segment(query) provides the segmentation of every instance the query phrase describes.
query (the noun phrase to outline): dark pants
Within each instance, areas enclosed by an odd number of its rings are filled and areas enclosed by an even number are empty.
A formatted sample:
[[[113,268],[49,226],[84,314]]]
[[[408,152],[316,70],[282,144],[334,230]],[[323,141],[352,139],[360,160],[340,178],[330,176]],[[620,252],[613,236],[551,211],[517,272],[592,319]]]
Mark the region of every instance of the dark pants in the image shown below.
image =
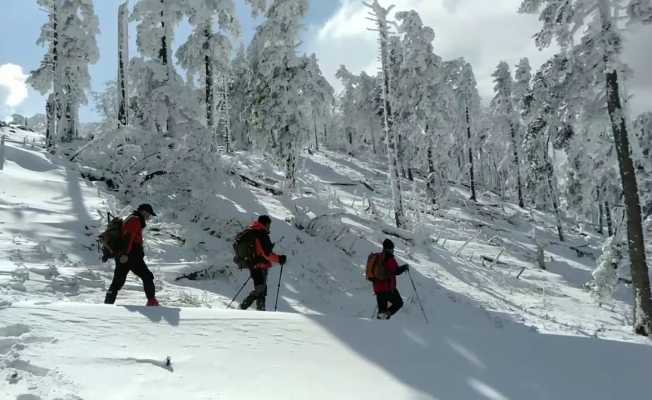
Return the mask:
[[[380,293],[376,295],[377,299],[378,311],[380,313],[386,313],[390,315],[394,315],[404,304],[400,294],[396,288],[392,292]],[[391,306],[387,305],[391,302]]]
[[[267,293],[267,281],[268,269],[250,268],[250,272],[254,285],[254,290],[250,292],[240,305],[240,309],[247,309],[253,302],[255,300],[257,304],[257,310],[265,311],[265,301]]]
[[[142,280],[144,289],[147,299],[151,299],[155,298],[154,276],[147,266],[144,261],[144,255],[140,252],[136,251],[128,256],[128,262],[122,265],[117,257],[115,260],[116,265],[112,282],[106,294],[105,300],[105,304],[113,304],[116,299],[118,291],[124,286],[129,271],[133,272],[136,275]]]

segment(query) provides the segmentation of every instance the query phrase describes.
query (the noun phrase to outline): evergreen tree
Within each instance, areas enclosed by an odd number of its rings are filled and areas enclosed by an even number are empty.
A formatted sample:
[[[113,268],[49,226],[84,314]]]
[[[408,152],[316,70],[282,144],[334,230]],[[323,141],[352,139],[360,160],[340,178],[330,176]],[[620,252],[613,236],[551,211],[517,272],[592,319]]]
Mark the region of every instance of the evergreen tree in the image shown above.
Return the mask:
[[[518,202],[520,207],[524,208],[524,200],[521,179],[519,153],[518,127],[514,112],[512,92],[513,81],[509,67],[506,62],[500,62],[493,74],[495,85],[494,87],[495,95],[491,102],[491,107],[494,115],[498,118],[498,122],[509,130],[509,136],[511,144],[513,173],[516,175],[516,180],[518,195]]]
[[[622,38],[617,24],[638,21],[645,23],[652,23],[652,7],[649,0],[629,0],[627,8],[628,13],[626,19],[619,15],[622,0],[523,0],[520,9],[522,13],[538,13],[541,8],[540,18],[543,27],[535,36],[536,43],[540,48],[549,46],[553,37],[565,49],[569,50],[576,64],[591,67],[591,75],[602,81],[605,91],[605,100],[615,144],[624,196],[627,219],[629,252],[634,295],[634,329],[638,334],[647,335],[652,334],[652,302],[644,242],[638,184],[633,161],[630,152],[630,144],[620,90],[623,68],[621,60]],[[578,45],[575,36],[575,32],[582,32]]]
[[[278,162],[284,166],[288,183],[293,188],[296,184],[297,161],[306,133],[310,131],[309,118],[311,114],[309,97],[303,95],[306,85],[308,63],[296,55],[302,18],[307,14],[308,0],[275,0],[267,11],[265,22],[258,27],[248,50],[251,73],[251,90],[254,96],[253,107],[254,124],[258,134],[255,140],[257,146],[263,150],[272,152]]]

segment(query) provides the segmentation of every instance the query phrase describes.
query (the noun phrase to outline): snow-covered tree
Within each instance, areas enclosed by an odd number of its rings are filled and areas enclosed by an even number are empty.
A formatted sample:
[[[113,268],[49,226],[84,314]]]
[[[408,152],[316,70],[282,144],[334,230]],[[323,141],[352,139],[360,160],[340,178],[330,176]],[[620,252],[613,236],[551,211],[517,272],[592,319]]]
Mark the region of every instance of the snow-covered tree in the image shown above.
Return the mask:
[[[393,78],[391,68],[393,64],[390,58],[390,47],[391,43],[390,26],[387,16],[393,7],[383,8],[376,0],[372,3],[364,3],[371,11],[371,15],[379,35],[379,43],[380,69],[379,73],[381,84],[383,120],[383,124],[385,133],[385,140],[388,147],[389,175],[394,208],[394,217],[396,226],[402,228],[406,226],[401,187],[401,178],[400,173],[402,165],[399,155],[399,137],[394,126],[393,103]]]
[[[185,7],[185,2],[169,0],[138,0],[135,5],[129,20],[136,23],[137,35],[137,45],[140,56],[131,60],[130,67],[130,73],[132,84],[130,90],[134,95],[130,97],[130,107],[135,110],[134,116],[138,118],[141,126],[147,129],[155,129],[172,137],[177,120],[182,119],[180,108],[186,105],[186,100],[179,97],[183,90],[183,84],[176,72],[172,58],[172,45],[175,29],[182,17]]]
[[[258,134],[255,140],[257,146],[272,153],[278,162],[284,166],[288,183],[293,188],[296,183],[297,160],[303,142],[306,138],[306,133],[310,131],[309,118],[311,114],[309,98],[303,94],[306,86],[308,63],[296,55],[302,19],[308,11],[308,0],[275,0],[266,12],[266,20],[257,29],[248,50],[248,57],[251,68],[251,90],[253,94],[253,122]]]
[[[643,220],[646,220],[652,216],[652,112],[647,112],[640,115],[635,119],[633,127],[638,151],[634,153],[636,162],[637,174],[640,184],[640,190],[643,212]]]
[[[129,63],[129,55],[128,16],[128,1],[119,6],[118,15],[118,72],[116,90],[118,91],[117,98],[118,105],[116,118],[118,122],[118,127],[124,127],[128,125],[129,121],[128,108],[129,110],[128,97],[128,82],[127,71]]]
[[[79,105],[87,103],[86,93],[90,88],[90,75],[88,69],[89,64],[94,64],[100,58],[96,42],[96,36],[99,31],[99,23],[91,0],[39,0],[38,4],[49,14],[48,22],[43,26],[37,44],[47,46],[48,50],[39,67],[30,73],[28,81],[36,90],[43,94],[53,91],[52,99],[56,121],[54,126],[58,140],[69,141],[76,137],[79,123],[78,113]],[[50,144],[54,142],[53,137],[47,137]],[[50,135],[55,133],[48,131]]]
[[[621,58],[622,46],[622,29],[626,29],[628,22],[636,21],[644,23],[652,23],[652,8],[650,0],[628,0],[627,5],[627,15],[621,15],[623,0],[523,0],[520,7],[520,12],[531,13],[539,13],[543,28],[535,36],[536,44],[540,47],[548,47],[554,37],[563,49],[571,50],[575,63],[590,67],[596,79],[601,80],[606,92],[606,106],[616,147],[625,203],[630,261],[634,295],[634,330],[639,334],[652,335],[652,300],[644,242],[638,184],[630,149],[629,138],[621,90],[624,69]]]
[[[591,289],[593,295],[599,303],[608,303],[613,299],[613,295],[616,289],[618,282],[618,275],[617,273],[618,267],[622,260],[622,254],[615,236],[611,236],[605,240],[602,246],[602,253],[597,262],[596,268],[592,273],[592,280],[588,285]]]
[[[500,62],[492,75],[495,83],[494,88],[495,95],[491,102],[492,113],[497,117],[497,122],[502,126],[509,131],[509,137],[511,144],[513,175],[514,173],[516,182],[518,196],[518,203],[521,208],[525,207],[521,179],[519,154],[520,142],[518,135],[519,131],[514,110],[512,90],[513,82],[509,66],[506,62]]]
[[[471,64],[463,59],[460,59],[447,62],[448,68],[447,67],[448,83],[454,94],[455,98],[454,107],[442,108],[442,114],[455,117],[454,125],[461,131],[458,135],[465,139],[460,141],[466,143],[466,151],[464,152],[467,157],[467,163],[469,182],[471,193],[471,200],[477,201],[476,187],[475,159],[477,158],[475,150],[479,147],[477,141],[478,137],[475,133],[478,124],[473,121],[480,116],[480,97],[477,88],[477,84]],[[440,94],[438,104],[445,104],[445,97]]]
[[[191,82],[195,76],[199,75],[202,82],[205,95],[203,99],[206,111],[206,125],[212,131],[216,125],[215,110],[215,94],[217,77],[227,72],[229,65],[231,50],[231,44],[227,35],[239,36],[239,29],[234,2],[230,0],[185,0],[185,8],[184,13],[188,16],[192,31],[189,37],[178,49],[177,56],[180,64],[186,70]]]

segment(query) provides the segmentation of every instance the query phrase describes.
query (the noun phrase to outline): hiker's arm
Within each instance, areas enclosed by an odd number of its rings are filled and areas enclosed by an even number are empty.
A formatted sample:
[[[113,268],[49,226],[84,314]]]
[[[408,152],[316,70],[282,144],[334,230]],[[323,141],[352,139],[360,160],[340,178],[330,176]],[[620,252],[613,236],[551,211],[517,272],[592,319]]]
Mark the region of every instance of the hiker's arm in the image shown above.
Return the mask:
[[[396,273],[396,275],[400,275],[405,272],[409,269],[409,265],[407,264],[405,264],[397,268]]]
[[[256,239],[255,247],[256,255],[263,258],[269,262],[272,263],[280,263],[280,259],[278,255],[272,252],[271,252],[267,255],[264,250],[262,245],[258,239]]]

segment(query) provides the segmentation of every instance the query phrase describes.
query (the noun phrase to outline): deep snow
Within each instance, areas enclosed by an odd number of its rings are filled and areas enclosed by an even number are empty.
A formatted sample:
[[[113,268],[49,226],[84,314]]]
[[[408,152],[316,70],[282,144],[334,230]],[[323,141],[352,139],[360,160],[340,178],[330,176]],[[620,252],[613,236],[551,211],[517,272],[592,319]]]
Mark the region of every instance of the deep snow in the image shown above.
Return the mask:
[[[556,242],[552,215],[524,212],[485,193],[479,206],[465,207],[465,188],[455,187],[444,210],[433,212],[415,207],[416,232],[398,232],[389,225],[386,177],[382,165],[325,151],[306,157],[297,194],[276,196],[238,181],[236,175],[216,185],[215,218],[192,223],[162,195],[150,199],[162,216],[146,230],[148,262],[156,276],[161,309],[145,309],[140,282],[131,275],[115,306],[100,306],[113,266],[99,263],[94,240],[104,223],[106,209],[126,214],[132,205],[121,204],[102,184],[81,180],[78,166],[47,154],[18,138],[7,146],[5,167],[0,178],[0,399],[56,399],[302,398],[575,399],[629,398],[646,393],[651,351],[648,340],[632,335],[628,320],[631,289],[620,284],[615,301],[600,307],[584,287],[599,255],[600,238],[590,230],[568,232],[569,243]],[[289,254],[279,300],[280,313],[241,312],[224,308],[247,275],[231,266],[230,239],[258,211],[274,216],[272,237],[279,252]],[[407,305],[392,321],[369,320],[376,304],[362,273],[366,255],[386,236],[385,231],[408,239],[395,238],[400,259],[413,265],[411,273],[431,324],[425,325],[407,276],[399,277],[399,286]],[[283,191],[277,171],[262,158],[241,154],[224,159],[225,166]],[[547,272],[537,269],[533,227],[538,241],[546,243]],[[174,280],[181,274],[211,267],[210,280]],[[279,267],[270,273],[268,307],[273,306]],[[163,364],[168,354],[173,361],[170,370]],[[582,258],[570,246],[584,250]]]

